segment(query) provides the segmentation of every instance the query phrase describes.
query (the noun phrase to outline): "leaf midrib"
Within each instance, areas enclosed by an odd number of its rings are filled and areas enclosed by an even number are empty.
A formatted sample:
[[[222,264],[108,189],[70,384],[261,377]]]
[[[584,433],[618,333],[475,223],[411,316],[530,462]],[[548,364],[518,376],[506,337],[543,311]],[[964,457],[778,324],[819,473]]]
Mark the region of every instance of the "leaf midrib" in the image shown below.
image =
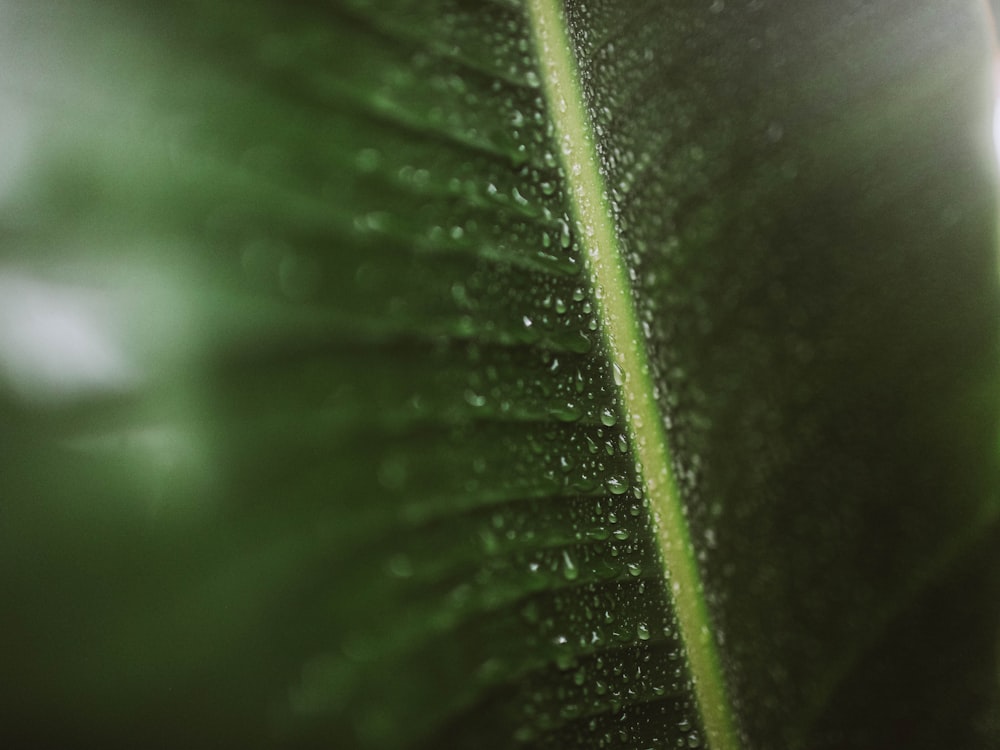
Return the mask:
[[[595,143],[594,130],[583,98],[566,19],[559,0],[528,0],[527,7],[544,90],[568,190],[571,211],[602,326],[602,334],[612,366],[617,368],[622,411],[630,433],[637,466],[649,505],[653,531],[664,567],[664,572],[685,648],[708,744],[716,750],[736,750],[740,748],[700,576],[672,464],[670,450],[653,389],[648,358],[635,311],[626,268],[608,200]]]

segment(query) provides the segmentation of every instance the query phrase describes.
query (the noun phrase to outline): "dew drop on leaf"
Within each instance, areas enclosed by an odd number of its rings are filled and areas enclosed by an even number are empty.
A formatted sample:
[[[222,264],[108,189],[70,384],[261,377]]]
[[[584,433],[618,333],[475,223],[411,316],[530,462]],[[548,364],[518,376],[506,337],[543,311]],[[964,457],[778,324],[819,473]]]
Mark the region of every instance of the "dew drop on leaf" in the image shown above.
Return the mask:
[[[614,495],[622,495],[628,490],[629,484],[627,479],[617,476],[612,476],[607,479],[605,483],[609,491]]]
[[[621,366],[617,363],[613,363],[612,367],[613,377],[615,384],[620,387],[624,384],[625,380],[625,374]]]
[[[568,551],[564,550],[562,554],[563,560],[563,574],[566,579],[571,581],[577,579],[579,575],[579,570],[575,562],[572,558]]]

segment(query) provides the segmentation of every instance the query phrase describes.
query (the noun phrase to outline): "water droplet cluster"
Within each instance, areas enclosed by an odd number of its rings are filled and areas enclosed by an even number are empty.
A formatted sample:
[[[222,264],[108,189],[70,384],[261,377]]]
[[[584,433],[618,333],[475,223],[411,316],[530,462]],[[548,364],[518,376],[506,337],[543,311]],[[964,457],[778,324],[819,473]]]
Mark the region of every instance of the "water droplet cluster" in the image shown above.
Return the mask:
[[[135,396],[141,405],[181,394],[193,401],[214,462],[213,481],[200,487],[214,509],[182,529],[194,581],[237,581],[216,594],[229,614],[205,632],[203,650],[260,689],[245,707],[247,732],[365,747],[424,745],[579,747],[682,746],[700,730],[687,668],[649,527],[649,508],[635,465],[618,390],[630,376],[609,363],[574,224],[525,13],[516,2],[350,0],[325,4],[178,2],[150,19],[107,17],[108,48],[78,52],[87,63],[59,75],[105,97],[63,105],[88,118],[52,118],[53,138],[76,156],[66,160],[54,151],[35,165],[38,191],[20,211],[103,249],[76,262],[95,266],[169,249],[167,262],[190,272],[193,326],[203,338],[192,374],[160,380]],[[155,66],[119,67],[113,51],[146,49],[160,58]],[[59,196],[69,186],[87,196],[86,211]],[[210,596],[189,603],[198,618],[208,619]],[[52,255],[70,258],[72,248],[55,245]],[[624,195],[638,173],[615,187]]]

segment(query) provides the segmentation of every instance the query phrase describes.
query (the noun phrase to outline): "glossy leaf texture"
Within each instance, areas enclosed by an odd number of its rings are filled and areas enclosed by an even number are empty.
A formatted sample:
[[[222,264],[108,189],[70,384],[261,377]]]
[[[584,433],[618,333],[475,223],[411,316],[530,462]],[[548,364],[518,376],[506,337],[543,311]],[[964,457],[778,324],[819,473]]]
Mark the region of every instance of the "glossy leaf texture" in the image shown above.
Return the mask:
[[[645,489],[610,355],[569,187],[542,79],[545,67],[524,6],[499,0],[60,2],[0,2],[0,583],[5,601],[1,733],[7,746],[402,747],[704,747],[706,734]],[[988,140],[988,45],[976,3],[587,2],[565,8],[619,242],[685,507],[734,719],[743,747],[991,747],[997,740],[997,287],[994,179]]]
[[[995,631],[992,594],[976,593],[975,574],[995,566],[995,454],[996,270],[985,50],[976,3],[863,3],[849,11],[836,4],[716,3],[711,7],[634,3],[627,14],[614,3],[572,4],[572,19],[619,216],[664,412],[670,420],[694,538],[701,541],[702,567],[724,646],[732,691],[743,706],[742,725],[761,747],[974,747],[973,694],[995,708]],[[978,688],[973,664],[986,661]]]

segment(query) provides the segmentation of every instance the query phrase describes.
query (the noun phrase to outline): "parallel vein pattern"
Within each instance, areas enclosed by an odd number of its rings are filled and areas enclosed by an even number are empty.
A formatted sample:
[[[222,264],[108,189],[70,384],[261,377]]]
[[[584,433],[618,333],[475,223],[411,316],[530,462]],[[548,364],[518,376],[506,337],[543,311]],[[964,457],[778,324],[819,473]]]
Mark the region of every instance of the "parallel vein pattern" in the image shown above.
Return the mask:
[[[663,572],[602,332],[605,312],[587,277],[526,11],[514,2],[294,2],[175,2],[39,4],[13,13],[3,45],[43,72],[8,85],[37,133],[13,192],[0,196],[0,227],[31,288],[101,300],[122,324],[105,332],[143,377],[50,401],[5,380],[0,394],[20,417],[21,453],[0,455],[2,496],[22,499],[0,532],[11,610],[24,614],[11,635],[24,643],[11,668],[20,691],[5,730],[58,746],[69,736],[116,748],[153,733],[172,745],[527,748],[699,747],[705,740],[680,631],[662,582]],[[38,572],[33,549],[65,550]],[[75,508],[87,508],[89,534],[77,534]]]

